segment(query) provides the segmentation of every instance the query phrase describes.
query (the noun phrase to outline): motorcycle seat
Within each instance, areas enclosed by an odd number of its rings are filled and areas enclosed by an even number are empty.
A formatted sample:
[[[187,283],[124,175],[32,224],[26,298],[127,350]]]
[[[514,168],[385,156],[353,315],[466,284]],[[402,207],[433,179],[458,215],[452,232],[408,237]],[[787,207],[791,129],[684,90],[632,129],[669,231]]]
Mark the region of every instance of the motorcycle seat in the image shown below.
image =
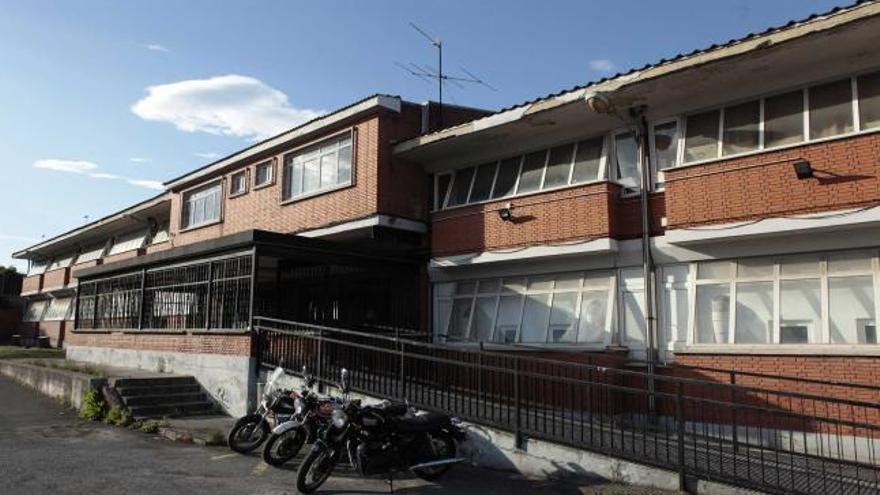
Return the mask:
[[[399,432],[406,433],[419,433],[432,431],[447,425],[450,423],[450,416],[440,413],[428,413],[422,415],[406,418],[400,418],[396,420],[396,425]]]

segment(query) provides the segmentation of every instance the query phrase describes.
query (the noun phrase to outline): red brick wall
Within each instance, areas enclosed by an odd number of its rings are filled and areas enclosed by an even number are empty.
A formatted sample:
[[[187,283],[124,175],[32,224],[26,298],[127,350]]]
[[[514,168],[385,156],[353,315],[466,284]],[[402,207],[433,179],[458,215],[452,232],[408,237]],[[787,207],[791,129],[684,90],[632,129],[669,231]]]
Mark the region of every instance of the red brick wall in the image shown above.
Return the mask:
[[[640,195],[633,197],[620,197],[612,203],[611,218],[612,227],[611,236],[616,239],[628,239],[639,238],[642,234],[642,216]],[[649,198],[651,221],[650,231],[652,235],[660,235],[664,231],[660,221],[665,214],[665,203],[664,192],[650,194]],[[619,186],[615,187],[619,190]]]
[[[69,280],[70,273],[68,268],[62,268],[46,272],[43,277],[43,287],[45,290],[59,288],[66,286]]]
[[[68,326],[68,322],[62,321],[42,321],[37,324],[38,336],[49,336],[50,347],[60,347],[64,341],[66,328],[72,327],[72,323]]]
[[[71,331],[66,335],[66,345],[101,347],[124,349],[192,353],[200,353],[245,356],[251,355],[251,336],[238,334],[234,335],[225,334],[181,334],[139,333],[80,333]]]
[[[33,275],[24,278],[22,282],[22,287],[21,291],[24,295],[24,293],[38,292],[42,287],[42,275]]]
[[[740,158],[666,171],[666,211],[669,229],[691,226],[841,209],[866,205],[880,204],[880,181],[877,176],[880,163],[880,133],[812,144]],[[810,160],[817,177],[798,181],[792,167],[792,161],[801,158]]]
[[[132,250],[108,256],[104,257],[101,264],[107,264],[115,262],[133,258],[143,254],[143,249],[138,249],[136,250]]]
[[[611,213],[618,186],[605,182],[529,196],[508,199],[432,213],[431,218],[431,256],[445,256],[463,253],[608,237],[611,231]],[[506,222],[501,220],[497,212],[509,202],[513,205],[514,222]]]
[[[388,165],[380,168],[377,182],[378,212],[412,219],[426,221],[428,212],[429,176],[420,165],[395,158],[391,152],[391,146],[380,146],[377,150],[379,154],[379,163],[387,163]],[[406,104],[399,115],[388,114],[380,122],[379,142],[390,144],[416,136],[421,128],[422,107]]]

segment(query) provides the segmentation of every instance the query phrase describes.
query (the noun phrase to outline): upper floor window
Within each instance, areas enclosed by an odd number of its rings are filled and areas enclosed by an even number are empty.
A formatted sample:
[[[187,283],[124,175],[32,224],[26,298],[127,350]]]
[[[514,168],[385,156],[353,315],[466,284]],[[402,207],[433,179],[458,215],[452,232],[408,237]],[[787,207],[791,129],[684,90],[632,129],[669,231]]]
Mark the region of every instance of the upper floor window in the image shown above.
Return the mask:
[[[22,318],[22,321],[32,322],[41,320],[48,306],[49,300],[35,300],[29,302]]]
[[[285,158],[283,200],[289,200],[311,195],[351,184],[352,178],[352,133],[347,133],[340,136],[328,139],[306,149],[289,154]]]
[[[46,271],[50,271],[70,266],[75,256],[73,253],[68,255],[60,256],[55,258],[48,267]]]
[[[230,179],[230,196],[234,196],[241,195],[247,192],[247,171],[241,171],[232,175]]]
[[[604,177],[604,137],[598,137],[530,152],[525,154],[435,175],[435,209],[447,208],[537,192],[600,179]]]
[[[258,187],[270,184],[274,181],[274,160],[268,160],[255,166],[255,181],[254,186]]]
[[[107,254],[112,255],[137,249],[139,249],[145,245],[147,235],[147,231],[137,231],[115,237],[111,246]]]
[[[48,266],[49,266],[50,260],[45,260],[41,261],[36,261],[32,262],[27,273],[28,276],[41,274],[45,272]]]
[[[106,246],[107,245],[103,244],[99,246],[94,246],[87,248],[80,252],[75,261],[75,264],[83,263],[96,260],[102,257],[104,253]]]
[[[72,298],[68,297],[66,298],[58,298],[52,299],[47,308],[42,316],[42,320],[47,321],[53,321],[68,320],[72,319],[73,313],[73,309]]]
[[[220,180],[213,183],[191,191],[185,192],[183,196],[182,206],[181,227],[185,229],[207,224],[219,221],[221,217],[222,199],[222,184]]]

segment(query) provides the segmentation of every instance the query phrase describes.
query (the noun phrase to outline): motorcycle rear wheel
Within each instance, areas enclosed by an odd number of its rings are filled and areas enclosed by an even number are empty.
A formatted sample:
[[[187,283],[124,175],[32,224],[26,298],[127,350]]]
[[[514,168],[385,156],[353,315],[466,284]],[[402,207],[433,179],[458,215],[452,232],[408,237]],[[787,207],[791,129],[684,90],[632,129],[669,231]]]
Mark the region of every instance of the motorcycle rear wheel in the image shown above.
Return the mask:
[[[328,479],[335,467],[335,462],[331,450],[325,447],[317,447],[312,450],[299,467],[297,475],[297,488],[300,493],[307,494],[314,492]]]
[[[444,434],[430,437],[430,442],[425,443],[422,448],[420,458],[424,462],[429,462],[432,460],[437,460],[450,458],[456,456],[456,444],[453,438]],[[420,478],[429,481],[435,480],[447,472],[452,466],[452,464],[447,464],[434,467],[430,467],[413,470],[414,474]]]
[[[272,466],[279,466],[289,461],[297,456],[306,440],[307,434],[304,428],[299,427],[284,432],[280,434],[271,434],[267,440],[262,453],[262,457],[263,461]]]

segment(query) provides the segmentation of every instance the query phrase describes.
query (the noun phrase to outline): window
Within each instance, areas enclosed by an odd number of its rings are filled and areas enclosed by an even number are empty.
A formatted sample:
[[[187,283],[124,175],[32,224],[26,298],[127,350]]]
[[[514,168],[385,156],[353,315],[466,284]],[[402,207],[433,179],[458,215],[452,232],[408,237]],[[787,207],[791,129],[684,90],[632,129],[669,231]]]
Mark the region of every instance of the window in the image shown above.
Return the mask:
[[[536,191],[540,188],[546,160],[547,156],[547,150],[540,150],[542,151],[533,152],[525,155],[523,162],[516,194],[523,194]]]
[[[107,256],[142,248],[145,243],[147,235],[147,231],[137,231],[115,237],[112,245],[107,254]]]
[[[32,322],[39,321],[41,320],[46,309],[49,301],[45,300],[37,300],[33,301],[29,301],[22,319],[23,321]]]
[[[564,273],[566,274],[488,279],[435,285],[435,332],[450,342],[481,342],[542,344],[547,343],[605,343],[610,336],[609,304],[613,303],[610,291],[610,273]]]
[[[661,172],[665,170],[676,166],[678,158],[678,123],[674,121],[660,124],[654,125],[651,137],[654,151],[654,161],[656,172]],[[657,187],[661,186],[663,181],[658,176]]]
[[[222,183],[219,181],[188,192],[183,193],[182,218],[182,228],[186,229],[208,224],[219,221],[221,217],[222,193]]]
[[[50,260],[44,260],[40,261],[32,261],[27,272],[27,276],[36,275],[44,273],[49,265]]]
[[[270,160],[256,165],[255,170],[255,182],[254,186],[258,187],[270,184],[274,181],[274,160]]]
[[[603,150],[604,138],[600,137],[577,142],[571,182],[576,183],[598,180],[601,176],[601,164],[603,156]]]
[[[755,101],[725,108],[723,115],[723,146],[722,150],[723,156],[757,150],[759,146],[760,101]]]
[[[231,176],[230,181],[230,196],[234,196],[241,195],[247,192],[247,171],[242,171],[236,173]]]
[[[435,208],[437,209],[442,208],[445,203],[448,191],[452,178],[452,174],[448,173],[437,175],[435,181],[436,187]]]
[[[687,117],[685,137],[684,158],[684,163],[716,158],[718,155],[718,146],[720,113],[719,109],[694,115]]]
[[[470,167],[461,170],[457,170],[455,174],[447,203],[449,207],[461,205],[466,203],[469,195],[471,183],[474,175],[475,167]]]
[[[833,136],[853,131],[852,90],[851,79],[846,79],[809,88],[809,126],[811,139]]]
[[[103,255],[105,249],[105,245],[103,244],[99,246],[93,246],[85,249],[76,257],[75,264],[83,263],[100,259]]]
[[[477,202],[489,199],[498,164],[494,162],[481,165],[477,168],[477,172],[474,181],[472,190],[470,195],[469,202]]]
[[[860,129],[872,129],[880,127],[880,71],[875,73],[858,76],[857,80],[859,113]]]
[[[550,149],[548,163],[542,188],[545,189],[568,185],[573,161],[574,144],[567,144]]]
[[[68,297],[69,298],[60,298],[52,299],[48,306],[48,308],[43,315],[42,320],[47,321],[59,321],[72,319],[72,311],[73,313],[72,303],[73,299]]]
[[[629,187],[636,187],[641,183],[640,179],[639,164],[639,147],[637,142],[633,133],[625,133],[616,135],[614,139],[615,149],[614,160],[615,158],[615,169],[617,180],[623,185]]]
[[[67,267],[71,265],[73,261],[75,256],[74,254],[60,256],[55,258],[48,267],[46,271],[50,271],[58,269]]]
[[[493,199],[508,197],[514,194],[519,173],[521,161],[521,157],[518,156],[500,161],[499,168],[492,194]]]
[[[330,190],[350,184],[352,179],[352,133],[347,133],[341,136],[329,139],[301,151],[289,154],[285,158],[285,170],[283,199],[289,200]]]
[[[764,99],[764,142],[765,148],[769,148],[798,143],[804,140],[804,128],[803,113],[804,103],[802,91],[795,91]]]

